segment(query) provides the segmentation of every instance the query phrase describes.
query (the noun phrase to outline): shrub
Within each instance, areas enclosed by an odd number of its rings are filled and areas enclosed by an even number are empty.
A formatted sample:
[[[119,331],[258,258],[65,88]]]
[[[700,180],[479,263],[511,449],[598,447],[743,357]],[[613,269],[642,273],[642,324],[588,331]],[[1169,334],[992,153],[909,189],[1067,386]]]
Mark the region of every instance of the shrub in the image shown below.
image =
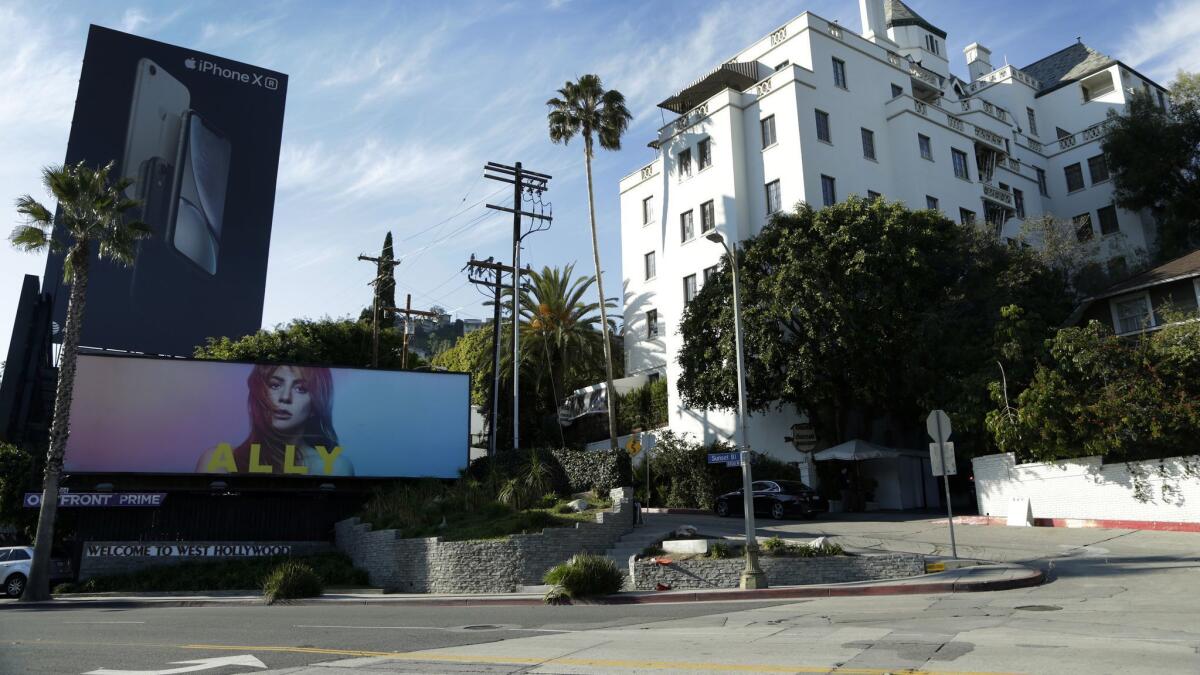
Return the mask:
[[[613,561],[603,556],[592,554],[576,554],[571,559],[548,570],[543,578],[545,582],[562,589],[561,593],[570,598],[580,598],[601,595],[607,595],[619,592],[624,584],[624,576],[617,568]],[[547,593],[547,602],[551,594]]]
[[[561,514],[569,514],[575,512],[573,508],[567,503],[559,504],[553,508],[553,512]]]
[[[733,556],[732,549],[729,544],[717,541],[719,542],[712,542],[709,546],[707,557],[714,559],[725,559]]]
[[[248,590],[260,587],[264,578],[281,565],[290,561],[306,565],[316,573],[324,586],[365,586],[369,584],[366,572],[353,567],[349,558],[339,553],[326,553],[292,558],[284,556],[265,557],[206,562],[188,562],[175,565],[155,566],[127,574],[92,578],[78,583],[62,584],[55,588],[55,593],[201,591],[230,590]]]
[[[788,546],[786,542],[777,536],[772,536],[761,543],[761,549],[765,552],[771,555],[777,555],[785,553]]]
[[[289,561],[280,565],[271,572],[263,582],[263,597],[267,604],[273,604],[279,601],[301,598],[318,597],[323,593],[323,586],[320,578],[310,566],[298,561]]]
[[[840,555],[844,555],[844,548],[839,544],[826,541],[819,545],[815,546],[804,544],[787,547],[788,554],[798,557],[820,557]]]
[[[592,451],[564,448],[550,451],[565,475],[569,492],[593,491],[599,496],[605,495],[613,488],[630,485],[632,478],[632,469],[630,457],[625,451],[597,450]]]
[[[538,507],[545,509],[553,508],[558,504],[559,496],[551,491],[542,495],[538,501]]]

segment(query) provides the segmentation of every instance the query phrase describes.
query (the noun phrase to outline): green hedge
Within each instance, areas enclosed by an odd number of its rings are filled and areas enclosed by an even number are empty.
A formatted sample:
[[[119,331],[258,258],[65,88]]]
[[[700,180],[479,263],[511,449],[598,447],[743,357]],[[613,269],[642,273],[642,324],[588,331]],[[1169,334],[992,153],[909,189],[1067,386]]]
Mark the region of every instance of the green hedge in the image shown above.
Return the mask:
[[[605,497],[610,489],[630,485],[632,480],[632,469],[629,454],[623,451],[600,450],[592,451],[562,448],[551,451],[553,456],[558,462],[568,482],[568,489],[573,493],[594,490],[598,496]]]
[[[668,405],[666,379],[658,379],[617,397],[618,434],[623,435],[631,433],[634,428],[649,429],[661,427],[668,423]]]
[[[330,553],[296,557],[279,556],[208,562],[193,562],[152,567],[128,574],[93,578],[79,583],[63,584],[55,588],[55,593],[208,591],[222,590],[247,590],[261,588],[268,576],[284,562],[302,562],[313,571],[324,586],[367,586],[369,582],[364,571],[354,568],[349,558],[339,553]]]

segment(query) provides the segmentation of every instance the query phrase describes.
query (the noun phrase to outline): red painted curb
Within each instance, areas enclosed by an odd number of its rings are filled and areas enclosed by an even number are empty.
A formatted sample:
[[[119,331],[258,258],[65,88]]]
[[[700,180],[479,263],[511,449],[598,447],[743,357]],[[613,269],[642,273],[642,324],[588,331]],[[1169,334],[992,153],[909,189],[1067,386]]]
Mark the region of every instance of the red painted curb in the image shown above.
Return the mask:
[[[1111,519],[1038,518],[1033,518],[1033,527],[1098,528],[1185,532],[1200,533],[1200,523],[1167,521],[1146,521]],[[1007,518],[999,516],[957,516],[954,520],[956,525],[972,525],[1007,526]],[[933,521],[937,524],[944,524],[946,519]]]

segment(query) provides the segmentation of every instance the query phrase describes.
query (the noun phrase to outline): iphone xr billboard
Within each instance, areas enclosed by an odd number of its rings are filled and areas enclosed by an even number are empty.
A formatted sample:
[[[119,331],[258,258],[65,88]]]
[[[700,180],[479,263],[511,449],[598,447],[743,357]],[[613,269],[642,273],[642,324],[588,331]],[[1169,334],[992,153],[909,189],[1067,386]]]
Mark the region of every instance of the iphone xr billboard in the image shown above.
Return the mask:
[[[288,478],[365,477],[374,478],[413,477],[455,478],[467,464],[469,449],[469,374],[416,372],[80,354],[71,409],[71,430],[64,456],[64,470],[70,473],[214,474]]]
[[[116,164],[116,174],[132,181],[126,196],[142,202],[137,216],[152,227],[153,235],[139,242],[136,261],[130,268],[96,257],[91,265],[82,345],[155,354],[188,356],[209,337],[241,337],[260,328],[288,76],[270,70],[92,25],[88,36],[65,163]],[[55,319],[64,323],[68,293],[62,282],[62,254],[50,255],[43,288],[55,297]]]

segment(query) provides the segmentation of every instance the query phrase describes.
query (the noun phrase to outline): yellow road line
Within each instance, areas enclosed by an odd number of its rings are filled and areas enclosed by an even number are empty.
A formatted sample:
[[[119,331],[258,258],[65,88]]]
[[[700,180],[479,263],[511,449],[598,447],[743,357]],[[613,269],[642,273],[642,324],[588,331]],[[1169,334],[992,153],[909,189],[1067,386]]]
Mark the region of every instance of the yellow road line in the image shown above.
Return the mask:
[[[356,657],[375,657],[416,662],[442,662],[468,664],[555,665],[652,670],[701,670],[734,672],[835,673],[847,675],[909,675],[913,674],[946,675],[1016,675],[1012,673],[970,671],[932,671],[908,669],[877,669],[821,667],[767,664],[737,664],[709,662],[662,661],[562,657],[554,658],[453,654],[430,652],[394,652],[306,647],[192,644],[180,646],[186,649],[304,653]]]

